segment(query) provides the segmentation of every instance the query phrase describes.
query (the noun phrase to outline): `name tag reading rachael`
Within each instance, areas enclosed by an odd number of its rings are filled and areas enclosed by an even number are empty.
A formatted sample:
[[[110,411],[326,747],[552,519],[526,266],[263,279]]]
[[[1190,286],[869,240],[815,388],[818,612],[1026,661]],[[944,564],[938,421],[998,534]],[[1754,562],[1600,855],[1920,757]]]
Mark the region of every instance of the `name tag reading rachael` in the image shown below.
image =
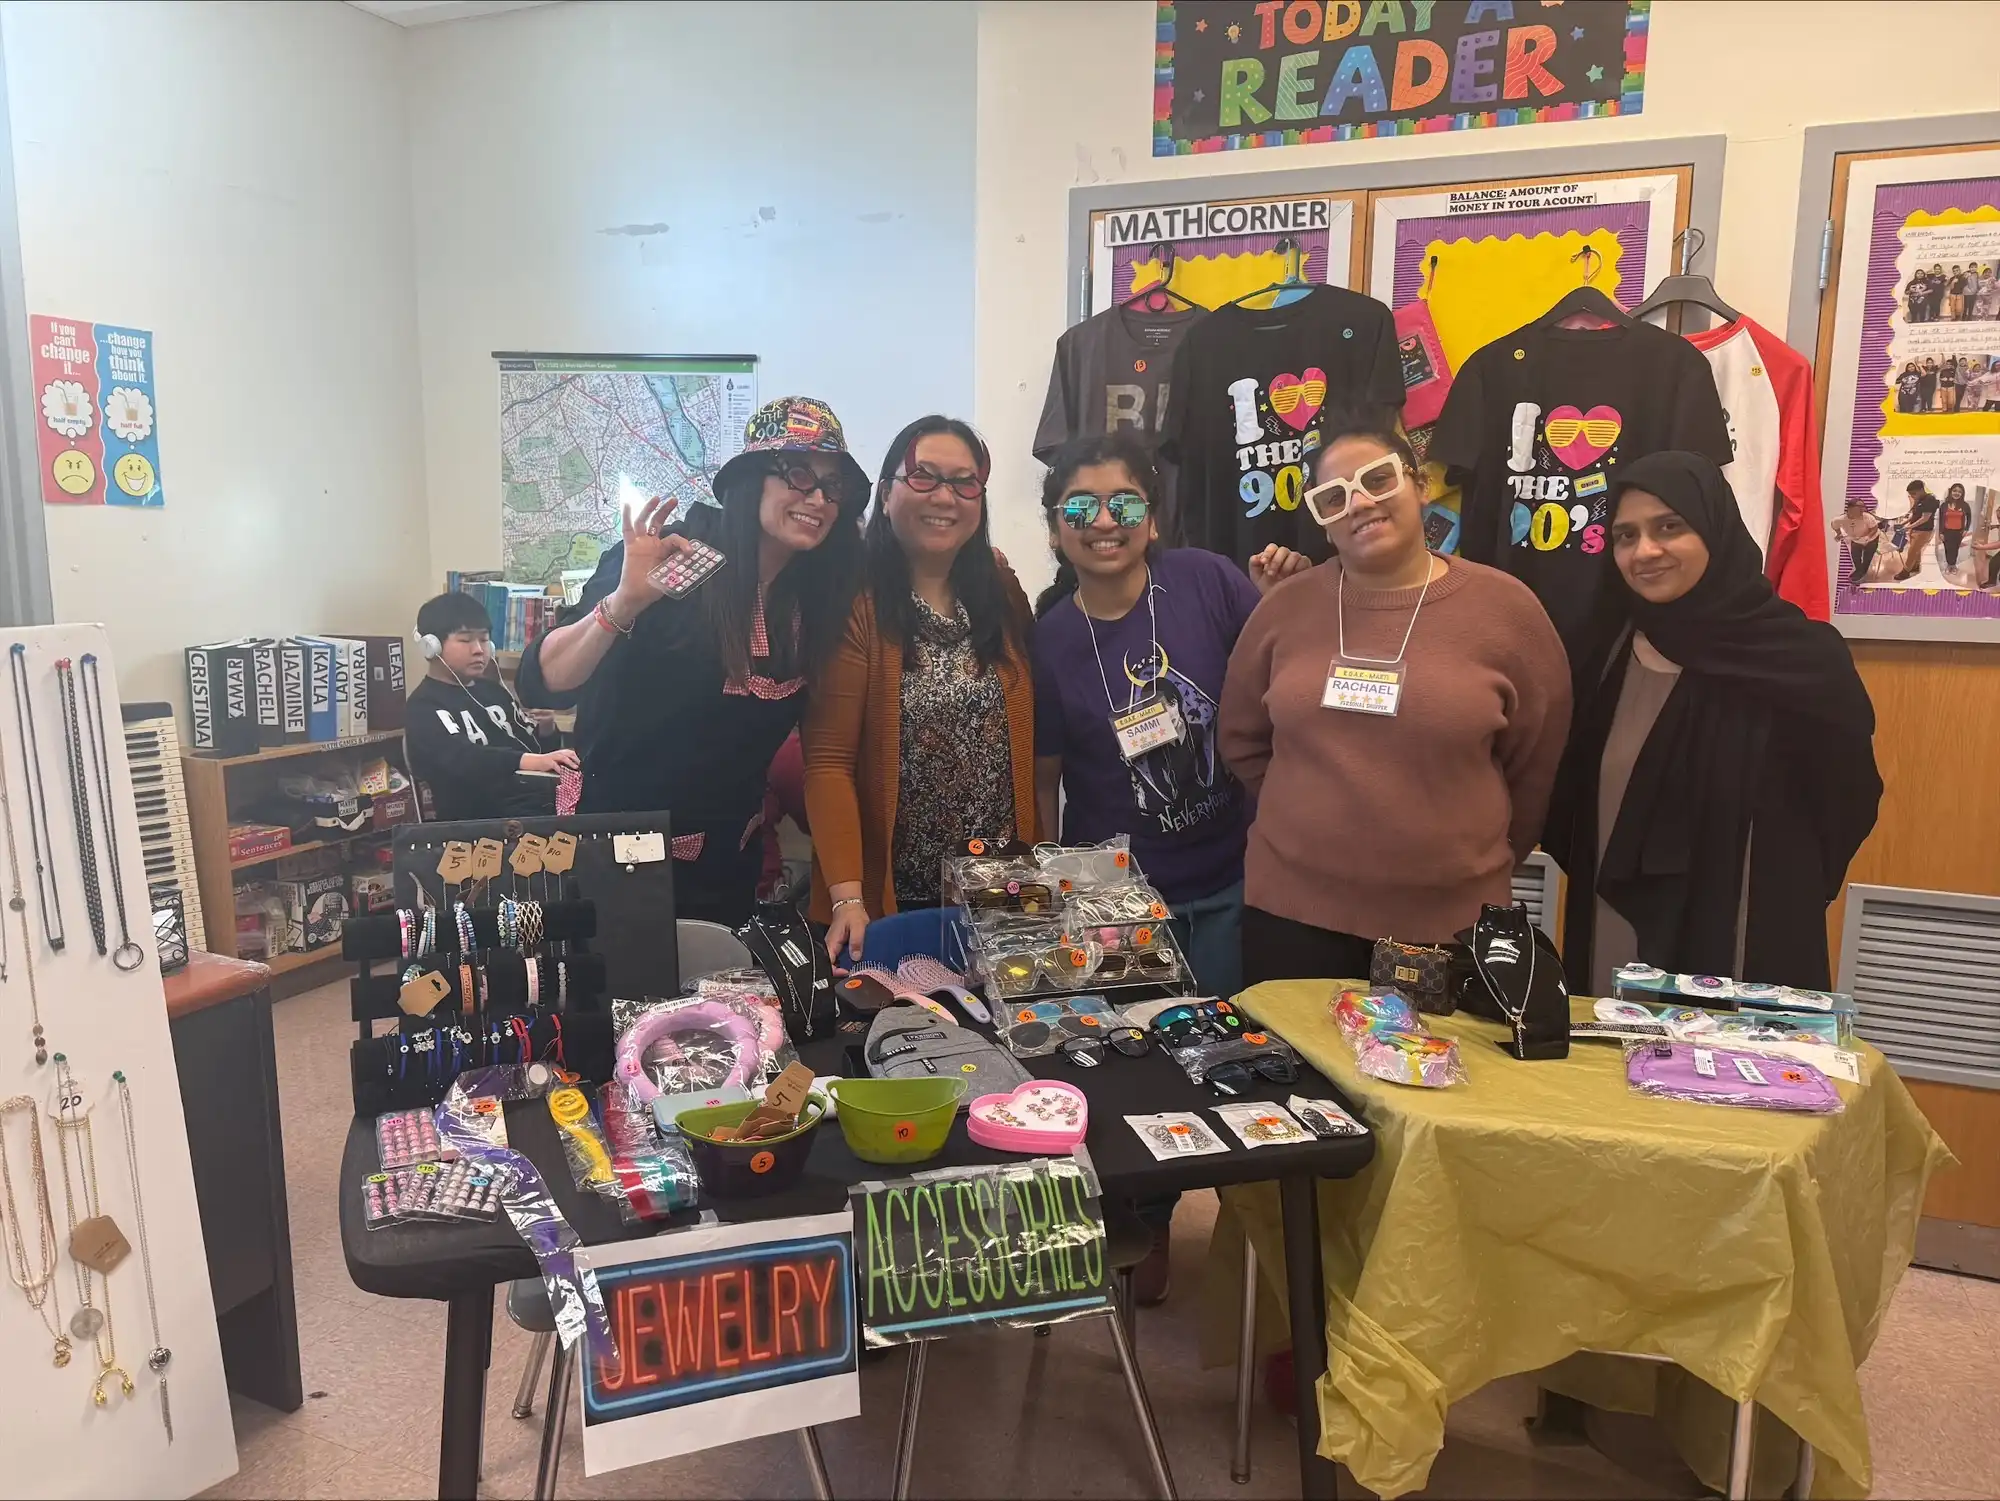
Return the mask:
[[[1399,665],[1394,667],[1364,668],[1341,664],[1330,668],[1321,706],[1332,709],[1389,716],[1397,715],[1401,689],[1404,684],[1406,669]]]
[[[1156,748],[1182,740],[1185,735],[1185,723],[1178,708],[1156,693],[1148,693],[1126,710],[1112,715],[1111,724],[1123,757],[1129,762]]]

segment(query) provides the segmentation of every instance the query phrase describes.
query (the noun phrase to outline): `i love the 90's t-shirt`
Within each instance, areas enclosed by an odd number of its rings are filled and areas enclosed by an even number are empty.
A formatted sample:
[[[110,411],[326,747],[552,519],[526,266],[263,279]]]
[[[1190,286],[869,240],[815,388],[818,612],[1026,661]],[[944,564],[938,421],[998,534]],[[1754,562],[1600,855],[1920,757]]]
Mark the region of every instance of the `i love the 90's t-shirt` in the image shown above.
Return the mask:
[[[1185,541],[1232,558],[1240,565],[1271,542],[1296,549],[1319,561],[1328,554],[1324,535],[1300,502],[1309,482],[1311,455],[1328,414],[1364,408],[1393,415],[1404,403],[1404,386],[1392,315],[1382,302],[1344,288],[1320,286],[1288,305],[1262,310],[1226,305],[1191,328],[1176,353],[1161,451],[1177,465]]]
[[[1616,630],[1616,576],[1610,551],[1611,487],[1622,467],[1658,450],[1691,450],[1725,466],[1733,457],[1729,431],[1711,369],[1699,349],[1662,329],[1637,323],[1602,330],[1528,326],[1478,349],[1459,371],[1433,435],[1429,459],[1467,472],[1461,521],[1461,555],[1502,568],[1528,584],[1553,620],[1577,672],[1591,669]]]

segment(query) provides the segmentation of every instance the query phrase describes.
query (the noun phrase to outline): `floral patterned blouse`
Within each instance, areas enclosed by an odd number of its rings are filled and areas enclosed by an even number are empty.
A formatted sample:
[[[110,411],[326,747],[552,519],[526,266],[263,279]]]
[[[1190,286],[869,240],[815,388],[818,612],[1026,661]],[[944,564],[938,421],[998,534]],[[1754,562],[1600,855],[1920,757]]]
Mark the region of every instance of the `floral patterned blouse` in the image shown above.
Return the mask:
[[[972,837],[1006,841],[1016,837],[1016,817],[1009,734],[1002,686],[994,669],[981,665],[970,640],[970,622],[962,602],[949,621],[913,593],[918,618],[914,638],[905,649],[901,691],[899,788],[893,846],[893,881],[898,908],[938,905],[941,893],[941,860],[955,846]]]

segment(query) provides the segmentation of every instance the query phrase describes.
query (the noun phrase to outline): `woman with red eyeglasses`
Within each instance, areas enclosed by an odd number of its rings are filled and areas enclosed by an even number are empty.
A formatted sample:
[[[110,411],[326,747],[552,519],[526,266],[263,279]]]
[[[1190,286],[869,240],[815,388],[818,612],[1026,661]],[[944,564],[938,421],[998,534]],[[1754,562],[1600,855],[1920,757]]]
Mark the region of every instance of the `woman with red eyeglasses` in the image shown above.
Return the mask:
[[[815,687],[802,731],[806,799],[815,845],[811,918],[828,926],[827,945],[837,964],[846,953],[858,961],[868,922],[892,912],[940,903],[941,859],[969,838],[1034,842],[1039,836],[1034,786],[1032,689],[1027,646],[1031,615],[1018,580],[990,544],[986,499],[990,462],[985,444],[967,423],[935,414],[913,422],[891,443],[864,538],[865,586],[822,681]]]
[[[747,424],[745,450],[722,466],[714,480],[715,506],[657,499],[623,521],[623,539],[604,553],[577,606],[525,652],[518,682],[523,702],[548,707],[577,706],[577,747],[583,762],[578,813],[670,812],[678,914],[738,925],[751,914],[760,870],[767,768],[801,719],[807,691],[839,643],[860,573],[859,519],[868,484],[831,409],[814,399],[790,396],[767,404]],[[725,564],[699,581],[660,576],[662,566],[691,561],[698,543],[722,552]]]

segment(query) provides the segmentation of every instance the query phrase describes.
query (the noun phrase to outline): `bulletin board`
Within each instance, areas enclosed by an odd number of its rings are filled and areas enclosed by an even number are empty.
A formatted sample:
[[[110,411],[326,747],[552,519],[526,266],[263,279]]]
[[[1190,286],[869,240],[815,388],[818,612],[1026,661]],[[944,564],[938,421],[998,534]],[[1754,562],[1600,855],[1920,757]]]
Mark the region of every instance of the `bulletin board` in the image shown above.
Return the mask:
[[[1394,309],[1424,299],[1453,370],[1478,348],[1534,319],[1581,282],[1589,265],[1592,283],[1629,311],[1671,270],[1673,239],[1689,222],[1693,167],[1684,165],[1651,172],[1576,173],[1558,177],[1495,179],[1371,193],[1367,291]],[[1594,262],[1577,258],[1586,247],[1595,252]]]
[[[1085,303],[1090,313],[1102,312],[1170,276],[1171,289],[1192,303],[1211,309],[1285,279],[1295,255],[1299,278],[1313,285],[1351,286],[1361,255],[1365,193],[1318,192],[1296,195],[1278,194],[1214,200],[1192,199],[1170,204],[1093,212],[1090,222],[1090,255]]]
[[[1824,419],[1821,481],[1831,519],[1850,500],[1874,519],[1873,548],[1829,533],[1828,560],[1833,623],[1851,638],[2000,641],[2000,140],[1958,146],[1854,153],[1838,157],[1827,241],[1828,283],[1822,304],[1817,355]]]

